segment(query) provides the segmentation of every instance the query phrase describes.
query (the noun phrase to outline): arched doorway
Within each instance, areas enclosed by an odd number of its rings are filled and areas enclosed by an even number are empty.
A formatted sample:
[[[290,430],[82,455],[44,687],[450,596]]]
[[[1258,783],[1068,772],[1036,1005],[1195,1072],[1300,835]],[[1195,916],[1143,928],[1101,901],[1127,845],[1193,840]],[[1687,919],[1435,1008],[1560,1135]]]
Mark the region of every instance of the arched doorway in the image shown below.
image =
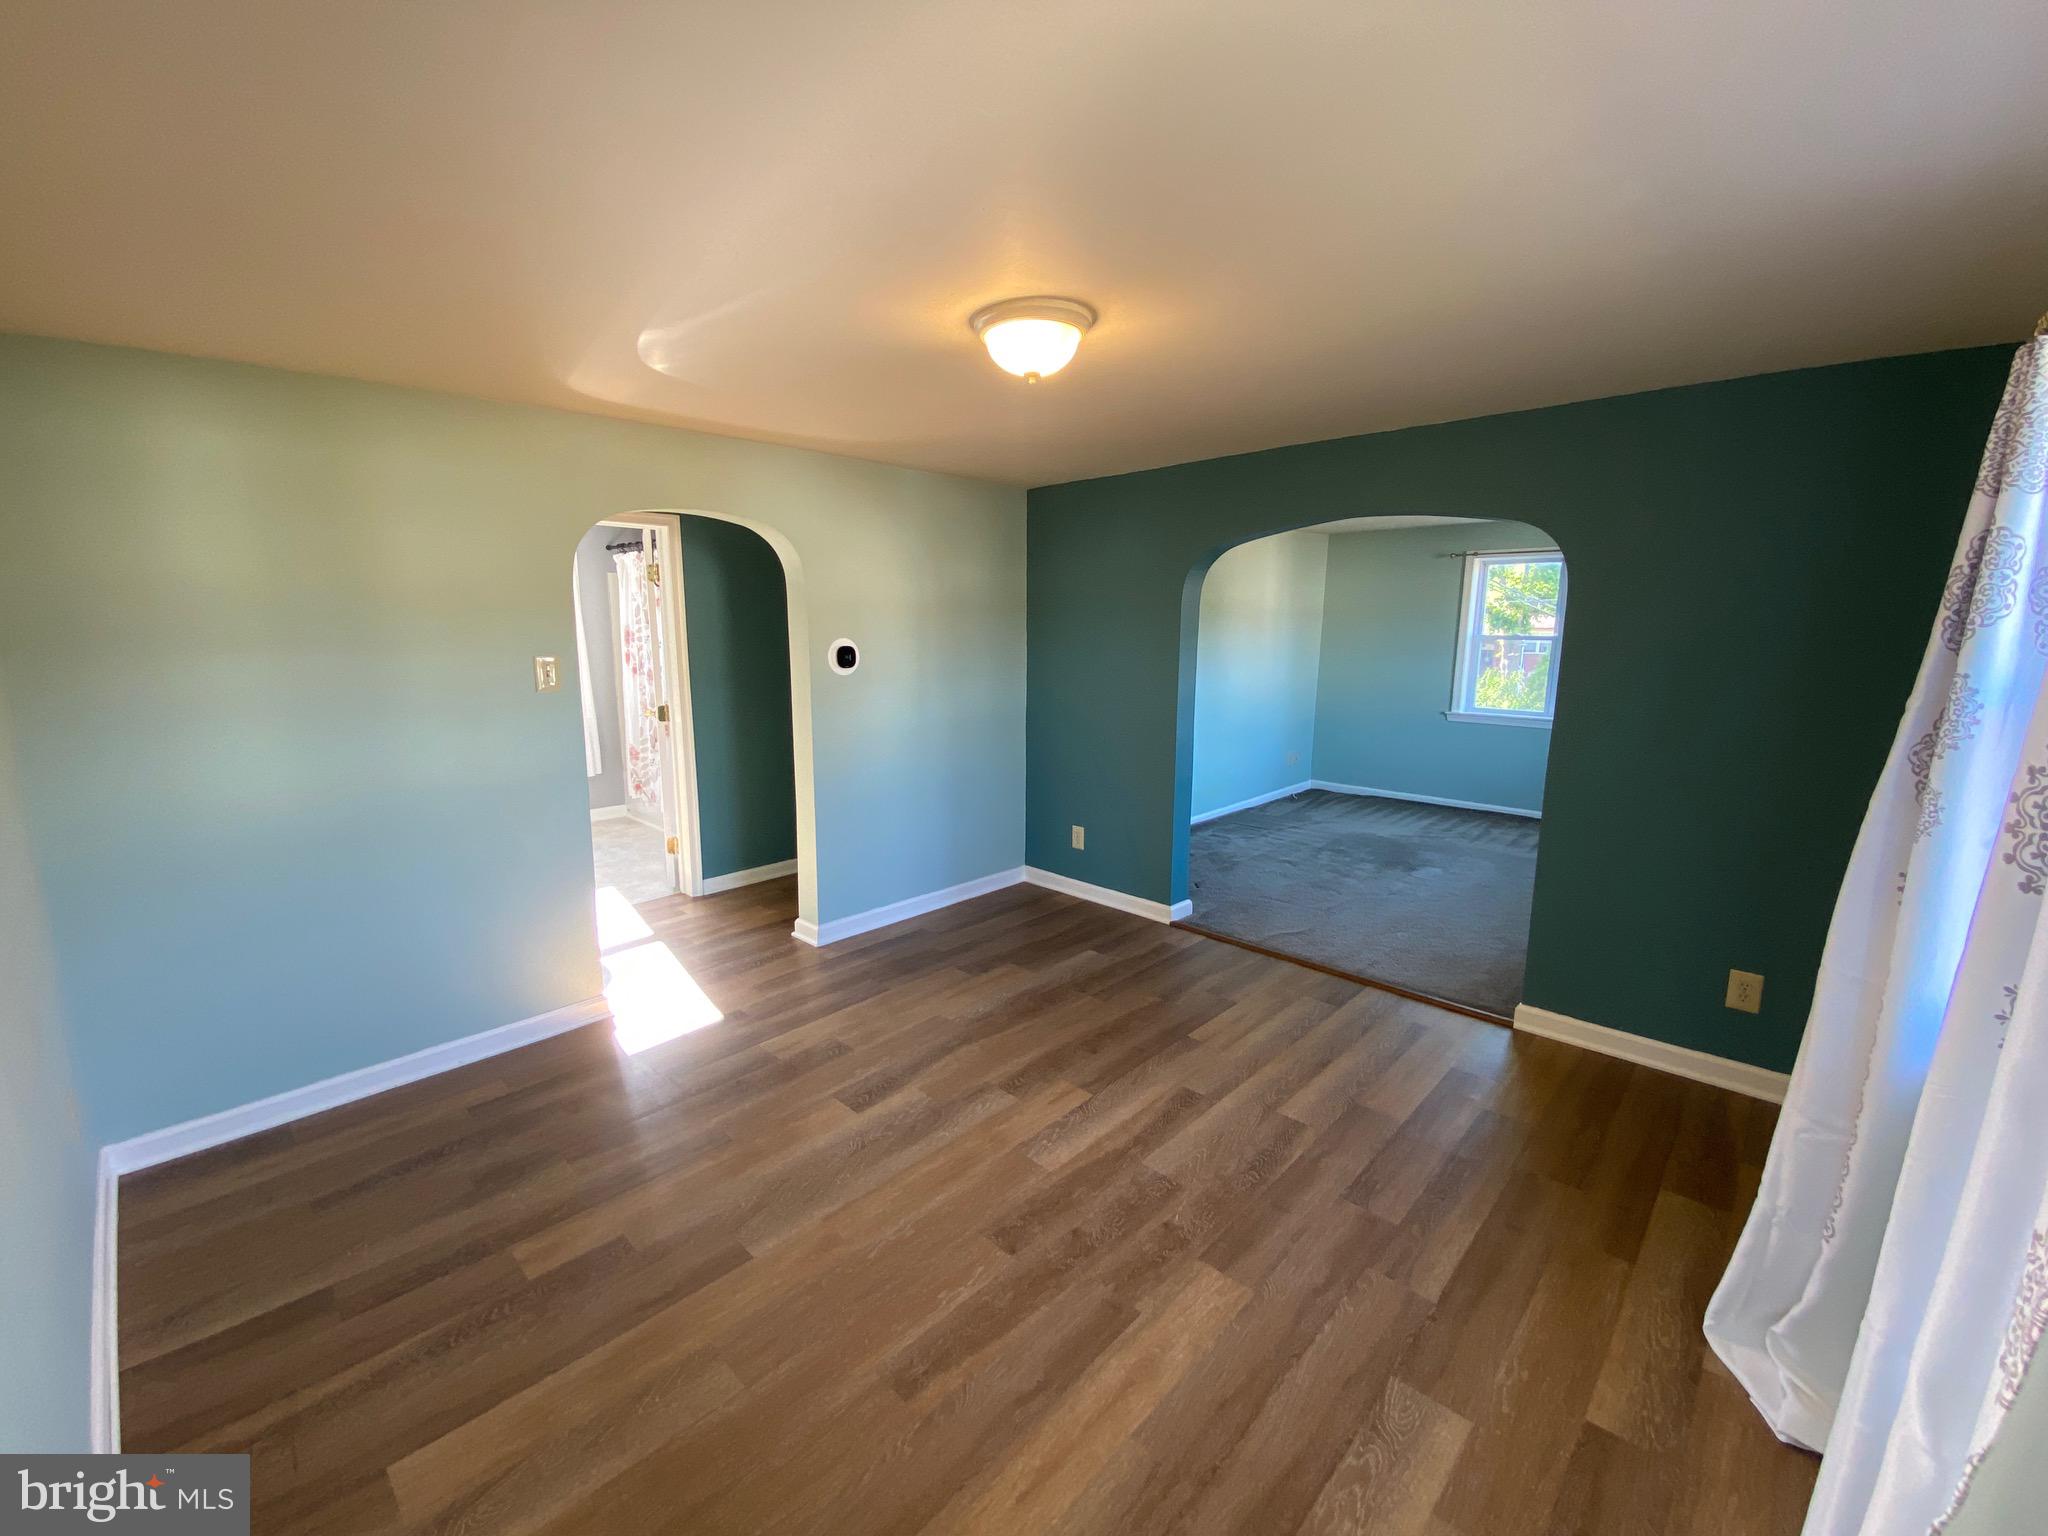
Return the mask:
[[[1389,516],[1346,519],[1239,542],[1199,565],[1187,579],[1179,768],[1187,787],[1175,838],[1184,840],[1190,927],[1505,1023],[1521,999],[1550,732],[1562,667],[1569,578],[1557,543],[1532,525],[1462,518]]]
[[[816,886],[811,861],[809,682],[791,550],[770,532],[736,518],[664,509],[623,513],[595,525],[576,547],[574,597],[595,855],[602,861],[605,841],[631,845],[636,853],[615,866],[633,881],[618,888],[632,900],[706,895],[795,874],[801,889]]]

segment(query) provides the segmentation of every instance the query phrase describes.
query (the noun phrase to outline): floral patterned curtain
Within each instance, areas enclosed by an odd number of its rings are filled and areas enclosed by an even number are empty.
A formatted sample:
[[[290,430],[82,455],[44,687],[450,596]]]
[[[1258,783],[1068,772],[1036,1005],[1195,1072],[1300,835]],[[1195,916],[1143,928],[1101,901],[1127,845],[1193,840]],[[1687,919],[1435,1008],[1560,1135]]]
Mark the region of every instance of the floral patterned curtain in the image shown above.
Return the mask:
[[[657,710],[662,701],[654,588],[648,577],[647,557],[639,551],[615,553],[620,635],[623,773],[628,810],[658,825],[661,821],[661,742]]]
[[[1994,425],[1918,682],[1864,823],[1834,915],[1805,1035],[1753,1212],[1706,1317],[1707,1336],[1778,1434],[1826,1453],[1805,1529],[1809,1536],[1922,1536],[1942,1532],[1967,1502],[1972,1478],[2021,1390],[2048,1318],[2048,861],[2048,527],[2043,495],[2048,452],[2048,342],[2038,338],[2018,353]]]

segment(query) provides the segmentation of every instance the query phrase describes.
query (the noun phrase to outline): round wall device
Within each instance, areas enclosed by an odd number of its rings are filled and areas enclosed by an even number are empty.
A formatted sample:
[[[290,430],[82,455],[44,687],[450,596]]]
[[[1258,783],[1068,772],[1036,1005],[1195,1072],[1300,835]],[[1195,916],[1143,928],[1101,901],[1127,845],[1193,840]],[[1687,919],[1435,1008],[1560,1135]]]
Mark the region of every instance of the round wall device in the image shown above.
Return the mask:
[[[828,651],[828,659],[833,671],[840,674],[849,674],[856,670],[859,663],[859,652],[857,647],[850,639],[840,639],[833,642]]]

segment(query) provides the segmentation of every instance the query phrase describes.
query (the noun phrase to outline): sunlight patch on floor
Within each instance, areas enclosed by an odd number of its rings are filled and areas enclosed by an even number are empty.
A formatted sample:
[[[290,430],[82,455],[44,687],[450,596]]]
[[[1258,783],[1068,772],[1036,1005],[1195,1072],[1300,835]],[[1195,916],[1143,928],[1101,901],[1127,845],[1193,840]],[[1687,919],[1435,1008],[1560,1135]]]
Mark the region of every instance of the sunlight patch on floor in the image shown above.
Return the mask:
[[[616,1042],[629,1056],[720,1022],[725,1017],[664,942],[653,939],[651,928],[616,889],[604,886],[597,891],[597,925],[605,980],[604,994],[612,1010]]]

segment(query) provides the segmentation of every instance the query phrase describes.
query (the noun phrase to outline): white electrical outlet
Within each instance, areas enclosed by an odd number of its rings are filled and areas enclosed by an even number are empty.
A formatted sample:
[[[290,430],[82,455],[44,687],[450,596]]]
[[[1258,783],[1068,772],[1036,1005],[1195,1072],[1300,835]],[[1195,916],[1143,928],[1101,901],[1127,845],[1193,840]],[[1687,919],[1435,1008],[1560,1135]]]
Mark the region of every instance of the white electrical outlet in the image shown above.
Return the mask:
[[[1079,850],[1085,849],[1085,828],[1080,825],[1073,825],[1071,829],[1071,844],[1074,849]]]
[[[1725,1005],[1729,1009],[1755,1014],[1760,1011],[1764,980],[1761,974],[1731,969],[1728,974]]]
[[[1299,756],[1298,752],[1291,751],[1286,754],[1286,762],[1288,766],[1294,766],[1298,764],[1299,760]]]

